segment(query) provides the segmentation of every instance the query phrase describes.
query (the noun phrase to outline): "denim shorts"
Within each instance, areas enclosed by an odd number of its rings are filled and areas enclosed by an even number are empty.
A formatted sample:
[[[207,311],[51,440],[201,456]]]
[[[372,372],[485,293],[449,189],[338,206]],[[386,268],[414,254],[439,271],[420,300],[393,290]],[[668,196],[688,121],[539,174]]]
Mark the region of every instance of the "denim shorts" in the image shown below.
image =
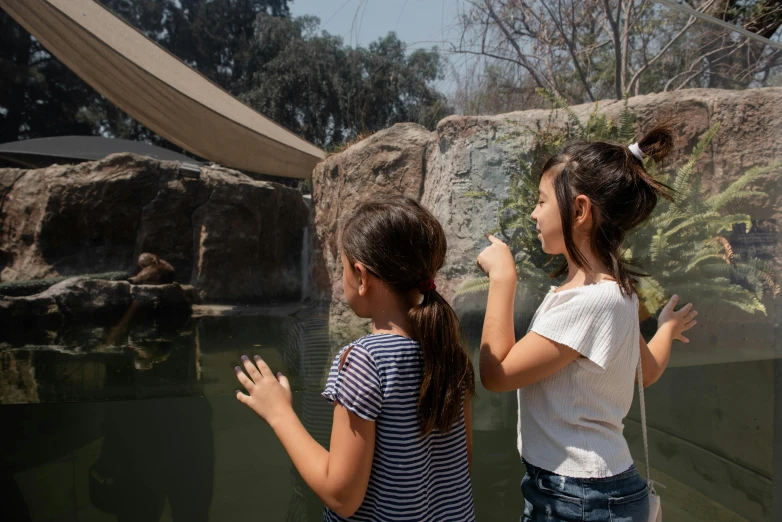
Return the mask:
[[[649,503],[648,486],[640,476],[634,465],[624,472],[614,476],[605,478],[579,478],[565,477],[539,468],[524,461],[528,471],[520,484],[525,503],[525,509],[521,522],[544,521],[584,522],[647,522],[649,515]]]

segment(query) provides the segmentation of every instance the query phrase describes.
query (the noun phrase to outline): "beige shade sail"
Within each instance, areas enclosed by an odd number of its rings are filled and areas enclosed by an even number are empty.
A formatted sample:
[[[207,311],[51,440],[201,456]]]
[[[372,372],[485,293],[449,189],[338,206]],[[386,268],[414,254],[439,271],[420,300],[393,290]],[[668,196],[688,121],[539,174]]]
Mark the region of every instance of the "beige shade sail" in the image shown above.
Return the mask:
[[[325,156],[323,150],[302,139],[240,102],[93,0],[0,0],[0,6],[78,76],[118,107],[155,132],[193,154],[222,165],[258,173],[295,178],[308,178],[316,164]]]

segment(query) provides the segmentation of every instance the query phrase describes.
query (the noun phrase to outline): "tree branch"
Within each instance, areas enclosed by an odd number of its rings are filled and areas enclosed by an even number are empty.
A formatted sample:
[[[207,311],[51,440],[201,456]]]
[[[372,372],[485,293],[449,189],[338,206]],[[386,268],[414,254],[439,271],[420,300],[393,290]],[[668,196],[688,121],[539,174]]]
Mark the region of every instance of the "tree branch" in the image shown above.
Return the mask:
[[[497,26],[505,35],[509,43],[513,47],[521,62],[531,74],[535,82],[538,86],[543,88],[546,82],[535,73],[532,66],[528,62],[523,52],[516,41],[509,32],[494,10],[491,4],[491,0],[484,0],[484,4],[489,15],[494,21]],[[553,85],[552,88],[557,89]]]

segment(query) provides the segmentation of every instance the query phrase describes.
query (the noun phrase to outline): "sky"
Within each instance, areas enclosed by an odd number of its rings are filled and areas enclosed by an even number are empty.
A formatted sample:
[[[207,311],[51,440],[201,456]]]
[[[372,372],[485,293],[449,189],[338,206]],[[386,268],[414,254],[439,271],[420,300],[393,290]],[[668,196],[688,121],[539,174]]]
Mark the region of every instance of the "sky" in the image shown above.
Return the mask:
[[[387,35],[391,31],[396,32],[400,40],[408,44],[409,49],[438,47],[442,49],[448,49],[448,41],[458,38],[458,31],[454,28],[460,11],[464,11],[464,0],[291,0],[290,7],[292,16],[313,15],[321,19],[320,27],[331,34],[342,36],[345,45],[366,47],[369,43]],[[445,92],[453,91],[454,84],[452,78],[449,74],[445,81],[437,83],[438,89]],[[450,61],[458,70],[460,60],[454,56]]]

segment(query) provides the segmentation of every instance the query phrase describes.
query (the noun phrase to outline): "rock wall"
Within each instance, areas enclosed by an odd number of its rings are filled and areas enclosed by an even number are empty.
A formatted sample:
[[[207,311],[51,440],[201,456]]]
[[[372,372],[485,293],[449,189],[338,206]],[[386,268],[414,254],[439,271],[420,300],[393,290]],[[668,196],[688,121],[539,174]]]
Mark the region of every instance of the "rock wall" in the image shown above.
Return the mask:
[[[418,199],[422,196],[426,165],[426,151],[431,139],[431,133],[421,126],[414,124],[398,124],[389,129],[383,130],[337,154],[328,157],[315,168],[312,181],[313,189],[314,221],[312,268],[313,291],[315,298],[330,305],[331,323],[339,325],[340,338],[359,334],[368,324],[352,313],[344,299],[342,288],[342,267],[339,249],[339,231],[342,218],[368,197],[384,193],[400,193]]]
[[[455,285],[477,274],[475,259],[486,243],[482,233],[496,227],[497,203],[465,196],[468,191],[479,189],[501,194],[507,191],[510,176],[517,167],[520,156],[530,160],[531,130],[549,125],[564,126],[567,122],[565,111],[533,110],[494,116],[452,116],[441,121],[433,133],[413,124],[400,124],[380,132],[319,164],[313,174],[313,200],[315,211],[316,291],[331,301],[332,331],[358,324],[342,299],[341,270],[336,236],[341,214],[355,207],[357,201],[381,191],[398,191],[415,196],[439,218],[448,235],[449,247],[448,261],[436,283],[447,297],[453,299]],[[683,145],[670,161],[679,164],[686,158],[700,135],[717,121],[722,127],[698,165],[707,188],[715,192],[753,166],[770,164],[782,158],[782,87],[743,91],[698,89],[634,97],[628,103],[638,119],[638,134],[660,118],[675,116]],[[750,212],[757,219],[781,219],[782,213],[776,179],[770,179],[760,184],[772,196],[758,208],[735,209]],[[622,101],[599,101],[599,111],[616,120],[622,108]],[[583,121],[587,120],[595,104],[572,107]]]
[[[300,191],[273,183],[257,181],[239,172],[218,167],[203,167],[197,172],[180,169],[180,164],[127,154],[116,154],[99,161],[34,170],[0,169],[0,282],[118,270],[133,271],[139,253],[151,251],[171,263],[177,271],[177,281],[196,285],[207,301],[226,301],[299,299],[302,288],[301,262],[304,230],[308,225],[310,213]]]
[[[667,374],[647,395],[652,465],[658,481],[687,486],[668,490],[684,491],[680,505],[690,506],[693,514],[704,514],[703,507],[733,512],[754,520],[768,519],[771,493],[768,483],[772,428],[767,401],[755,399],[769,396],[773,367],[767,359],[779,358],[778,328],[782,307],[766,300],[769,317],[724,309],[712,316],[708,308],[716,303],[697,303],[700,324],[688,334],[691,344],[677,343]],[[323,275],[316,281],[320,290],[330,299],[330,337],[343,342],[355,338],[362,323],[349,312],[341,291],[341,266],[335,241],[340,211],[333,206],[340,203],[321,181],[327,176],[329,184],[351,194],[349,207],[380,190],[395,190],[386,170],[382,188],[367,182],[376,178],[375,163],[350,161],[357,148],[364,158],[382,158],[392,146],[397,155],[415,158],[412,163],[403,165],[397,176],[413,187],[410,165],[419,165],[419,155],[424,148],[420,201],[434,212],[446,230],[449,244],[448,261],[437,279],[438,290],[451,299],[465,329],[475,365],[487,295],[454,296],[455,285],[478,274],[474,259],[487,244],[482,234],[496,226],[498,204],[464,195],[476,189],[504,194],[520,157],[530,160],[531,137],[524,131],[549,125],[550,111],[525,111],[496,116],[450,117],[440,122],[433,133],[412,125],[399,125],[379,133],[318,165],[313,176],[315,215],[323,214],[325,204],[334,219],[316,222],[316,236],[320,239]],[[744,91],[693,90],[631,98],[630,105],[637,116],[639,133],[660,117],[675,115],[684,144],[670,161],[679,165],[688,155],[699,136],[718,120],[722,128],[697,166],[709,191],[717,191],[755,165],[768,165],[782,159],[782,88]],[[513,394],[492,394],[478,385],[478,395],[473,400],[473,431],[479,439],[491,432],[502,434],[499,446],[514,447],[516,402]],[[771,195],[756,208],[735,208],[749,213],[756,219],[782,219],[778,179],[769,178],[758,185]],[[516,332],[520,337],[538,305],[521,280],[516,295]],[[767,237],[749,236],[763,243],[748,248],[773,250],[777,262],[782,259],[778,232],[770,225]],[[626,420],[626,435],[635,455],[642,455],[636,410]],[[602,101],[599,110],[615,120],[621,110],[622,102]],[[584,122],[595,105],[573,107]],[[567,125],[564,111],[557,111],[550,125]],[[400,142],[400,137],[415,134],[416,141]],[[736,452],[739,441],[751,441]],[[738,399],[728,402],[720,394]]]

